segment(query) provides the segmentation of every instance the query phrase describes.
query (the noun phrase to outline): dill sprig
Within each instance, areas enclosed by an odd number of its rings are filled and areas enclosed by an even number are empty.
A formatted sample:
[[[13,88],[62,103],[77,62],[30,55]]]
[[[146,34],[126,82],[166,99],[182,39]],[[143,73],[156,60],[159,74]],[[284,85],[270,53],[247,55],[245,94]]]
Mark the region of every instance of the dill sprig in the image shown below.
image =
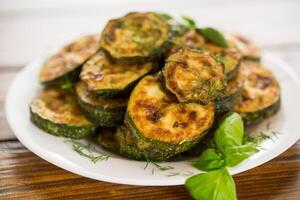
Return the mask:
[[[171,177],[180,175],[180,172],[171,172],[166,175],[167,177]]]
[[[147,159],[146,165],[144,167],[145,170],[149,165],[149,163],[153,164],[155,167],[161,171],[164,171],[174,169],[174,167],[172,166],[165,166],[159,165],[159,164],[154,162]],[[152,170],[153,172],[155,171],[153,170]]]
[[[75,152],[76,152],[80,155],[87,158],[92,162],[95,164],[96,163],[99,161],[101,161],[108,160],[109,156],[105,155],[94,155],[93,150],[95,150],[95,147],[90,144],[88,144],[86,145],[78,141],[74,140],[68,140],[64,142],[68,142],[72,144],[72,147]]]

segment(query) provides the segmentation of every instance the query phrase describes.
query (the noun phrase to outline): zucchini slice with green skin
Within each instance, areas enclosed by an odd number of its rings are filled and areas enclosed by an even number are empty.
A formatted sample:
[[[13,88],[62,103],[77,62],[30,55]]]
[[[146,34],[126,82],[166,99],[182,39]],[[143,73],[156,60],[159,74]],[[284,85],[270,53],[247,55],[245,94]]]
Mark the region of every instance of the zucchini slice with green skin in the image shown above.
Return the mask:
[[[53,88],[47,88],[34,98],[30,104],[30,108],[31,120],[36,126],[45,131],[54,135],[67,137],[74,138],[83,138],[89,135],[94,134],[96,126],[86,119],[84,115],[81,111],[75,99],[71,95],[66,92],[59,89]]]
[[[244,80],[240,71],[240,69],[236,77],[228,82],[224,93],[222,96],[222,97],[216,99],[215,105],[216,107],[216,114],[218,115],[222,115],[226,113],[234,110],[236,104],[240,102],[243,86]]]
[[[211,126],[214,119],[214,104],[210,103],[206,105],[202,105],[195,103],[178,103],[174,96],[165,91],[158,75],[150,75],[143,78],[134,89],[130,97],[125,117],[125,123],[129,129],[134,142],[133,142],[136,147],[142,154],[141,158],[137,159],[147,159],[160,161],[165,160],[173,156],[190,149],[203,138],[207,131]]]
[[[82,69],[80,76],[81,80],[87,84],[89,90],[101,96],[112,97],[123,95],[130,93],[133,88],[140,79],[145,75],[157,70],[158,68],[158,64],[150,62],[140,64],[126,65],[113,63],[108,59],[106,55],[103,51],[99,51],[98,53],[93,56],[90,60],[85,63]]]
[[[114,126],[123,122],[127,104],[128,98],[124,97],[111,99],[112,98],[104,98],[96,96],[96,95],[88,90],[86,84],[80,80],[75,86],[75,91],[79,105],[85,113],[88,119],[97,124],[108,127]]]
[[[255,45],[252,41],[245,37],[240,35],[230,35],[228,36],[231,41],[235,42],[235,43],[237,47],[240,51],[242,55],[242,58],[248,60],[259,61],[261,56],[261,51],[259,47]]]
[[[64,47],[58,52],[45,61],[40,72],[39,77],[39,81],[43,84],[51,85],[52,84],[61,85],[68,81],[75,81],[78,77],[80,72],[80,68],[85,61],[97,51],[99,44],[98,36],[94,35],[89,35],[81,37],[70,44]]]
[[[278,82],[274,76],[271,71],[257,64],[257,62],[249,61],[243,61],[241,65],[241,70],[244,80],[244,87],[242,93],[242,98],[240,103],[236,105],[235,110],[237,112],[241,115],[246,125],[257,123],[268,117],[273,115],[279,110],[280,106],[280,87]]]
[[[165,57],[167,58],[171,55],[175,53],[180,49],[183,47],[188,47],[194,49],[202,49],[202,48],[205,43],[205,38],[195,30],[188,30],[178,36],[174,36],[173,40],[172,38],[172,43],[166,53]]]
[[[128,14],[123,17],[115,19],[109,21],[104,29],[101,34],[100,47],[106,51],[115,62],[122,64],[128,64],[141,63],[154,60],[161,55],[168,45],[169,35],[169,25],[166,19],[160,15],[153,12],[139,13],[141,12],[133,12]]]
[[[229,45],[229,47],[225,48],[212,43],[206,43],[203,47],[203,49],[208,51],[215,55],[215,56],[221,60],[224,65],[225,73],[227,80],[229,80],[233,78],[237,75],[237,73],[240,63],[242,56],[239,50],[235,45],[233,42],[228,41]]]
[[[117,127],[101,127],[99,132],[100,132],[99,136],[98,137],[98,143],[104,148],[110,151],[115,153],[119,153],[119,148],[120,150],[119,144],[117,140]]]
[[[166,88],[174,94],[175,94],[179,102],[198,102],[206,104],[207,103],[222,95],[225,88],[226,84],[223,67],[221,63],[216,60],[210,53],[193,49],[183,48],[176,53],[172,55],[168,58],[164,67],[162,73],[165,83]]]

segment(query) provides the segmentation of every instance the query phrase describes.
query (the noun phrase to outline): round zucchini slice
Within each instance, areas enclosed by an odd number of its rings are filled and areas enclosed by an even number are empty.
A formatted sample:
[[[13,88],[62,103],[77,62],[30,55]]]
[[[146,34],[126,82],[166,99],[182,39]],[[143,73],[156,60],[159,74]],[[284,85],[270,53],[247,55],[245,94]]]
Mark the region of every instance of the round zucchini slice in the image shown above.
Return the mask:
[[[235,47],[234,43],[229,41],[229,47],[225,48],[212,43],[206,43],[203,47],[203,49],[208,51],[215,55],[224,65],[225,73],[227,79],[229,80],[235,77],[237,73],[242,56],[238,48]]]
[[[199,102],[205,104],[213,100],[218,97],[223,93],[226,84],[224,74],[223,66],[212,56],[208,52],[185,48],[178,51],[178,52],[170,56],[167,60],[162,73],[165,82],[166,88],[174,94],[175,94],[179,102]]]
[[[268,117],[275,114],[279,110],[280,106],[280,87],[278,82],[271,72],[267,69],[258,65],[257,62],[249,61],[243,61],[241,65],[241,70],[244,80],[244,87],[242,93],[242,98],[240,103],[235,106],[235,111],[241,114],[245,124],[247,125],[259,122]]]
[[[229,38],[235,43],[237,47],[240,51],[242,55],[243,59],[251,60],[255,61],[259,61],[260,60],[261,52],[260,48],[255,45],[252,41],[245,37],[240,35],[230,35]]]
[[[97,124],[108,127],[114,126],[123,122],[127,104],[128,99],[124,97],[111,99],[112,98],[104,98],[96,96],[96,95],[88,90],[86,84],[80,80],[75,86],[75,91],[78,101],[79,105],[85,113],[88,119]]]
[[[173,40],[172,38],[172,46],[171,44],[165,56],[167,58],[171,55],[175,53],[180,49],[183,47],[188,47],[194,49],[201,49],[205,43],[205,38],[194,30],[187,30],[182,34],[178,36],[175,36]]]
[[[216,111],[217,115],[222,115],[226,113],[234,110],[236,104],[240,102],[243,86],[244,80],[240,70],[239,71],[236,77],[228,82],[224,93],[222,96],[222,97],[216,99],[215,105],[216,107]]]
[[[153,12],[140,13],[138,12],[132,12],[118,19],[110,20],[104,29],[101,35],[100,43],[100,47],[106,51],[112,58],[115,62],[123,64],[130,64],[146,62],[147,61],[151,61],[160,56],[167,46],[169,37],[169,27],[168,23],[166,19],[160,15]]]
[[[206,105],[202,105],[195,103],[178,103],[175,97],[164,90],[163,85],[161,84],[159,76],[150,75],[143,78],[134,89],[130,97],[125,117],[125,123],[130,130],[136,148],[142,152],[143,159],[158,160],[165,160],[180,153],[188,150],[201,140],[211,126],[214,119],[214,104],[210,103]]]
[[[81,80],[87,84],[89,90],[101,96],[112,97],[123,95],[131,92],[131,91],[140,78],[147,74],[157,70],[159,65],[149,62],[140,64],[126,65],[113,63],[109,60],[104,52],[100,51],[96,54],[88,61],[84,65],[80,75]]]
[[[53,88],[47,88],[34,98],[30,104],[31,121],[38,127],[45,131],[54,135],[67,137],[74,138],[82,138],[92,134],[95,132],[96,126],[86,119],[84,115],[81,111],[75,99],[71,95],[66,92],[59,89]]]
[[[92,35],[87,35],[89,36],[84,36],[76,40],[70,44],[66,46],[58,52],[45,61],[43,65],[39,75],[39,79],[42,84],[63,84],[67,81],[73,81],[78,78],[80,71],[80,66],[91,56],[97,51],[98,47],[99,39],[98,41],[98,36]]]

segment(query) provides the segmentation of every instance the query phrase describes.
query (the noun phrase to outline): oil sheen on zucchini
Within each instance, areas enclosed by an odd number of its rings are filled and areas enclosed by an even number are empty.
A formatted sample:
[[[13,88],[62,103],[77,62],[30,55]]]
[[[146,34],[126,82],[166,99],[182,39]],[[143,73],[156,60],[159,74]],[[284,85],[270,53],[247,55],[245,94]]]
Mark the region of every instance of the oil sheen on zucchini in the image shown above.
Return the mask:
[[[235,45],[233,42],[228,41],[229,45],[229,47],[225,48],[212,43],[206,43],[203,47],[203,49],[208,51],[215,55],[216,56],[223,62],[225,70],[225,72],[227,80],[229,80],[235,77],[237,73],[241,58],[242,58],[242,56],[239,50]]]
[[[136,159],[165,160],[173,156],[190,149],[204,136],[214,120],[214,104],[210,103],[206,105],[202,105],[195,103],[178,103],[175,97],[165,91],[157,75],[150,75],[143,78],[134,89],[130,97],[125,118],[125,123],[130,130],[131,135],[130,135],[136,148],[142,153],[142,157]]]
[[[88,118],[95,123],[104,126],[114,126],[123,122],[127,104],[127,98],[126,97],[110,99],[112,98],[104,98],[96,96],[96,95],[88,90],[86,84],[80,80],[75,86],[75,91],[78,101],[79,105],[85,113]]]
[[[241,65],[241,70],[244,80],[244,85],[242,93],[242,99],[240,103],[235,106],[235,111],[241,114],[245,124],[250,124],[259,122],[264,119],[274,114],[279,110],[280,106],[280,87],[278,82],[271,72],[267,69],[263,67],[258,65],[257,62],[249,61],[243,61]]]
[[[153,60],[161,55],[163,51],[167,46],[169,37],[169,26],[166,19],[159,15],[153,12],[139,13],[141,12],[133,12],[128,14],[123,17],[111,20],[108,22],[101,35],[100,43],[100,47],[106,51],[112,58],[115,62],[123,64],[128,64],[139,63]]]
[[[44,84],[62,84],[68,81],[72,81],[77,78],[80,72],[80,68],[83,63],[92,55],[97,51],[98,47],[99,39],[98,41],[98,36],[92,35],[87,35],[89,36],[84,36],[76,40],[63,48],[58,52],[45,61],[40,72],[39,77],[40,82]]]
[[[59,89],[51,88],[47,88],[34,98],[30,104],[31,121],[38,127],[45,131],[54,135],[67,137],[74,138],[82,138],[92,134],[95,132],[95,125],[87,120],[77,104],[76,100],[66,92]]]
[[[236,104],[240,102],[243,86],[244,80],[240,71],[240,69],[236,77],[228,82],[224,93],[221,97],[216,99],[215,105],[216,107],[216,111],[217,115],[222,115],[226,113],[227,112],[233,111]]]
[[[115,97],[120,95],[129,93],[133,88],[140,78],[149,73],[156,70],[158,67],[157,65],[151,62],[144,63],[140,64],[136,64],[128,65],[112,63],[107,57],[105,53],[100,51],[93,56],[90,60],[85,63],[81,72],[80,76],[81,80],[85,82],[88,86],[89,90],[94,92],[101,96]]]
[[[214,57],[207,52],[193,49],[183,48],[168,58],[165,65],[163,69],[163,75],[166,87],[170,91],[178,98],[179,102],[200,102],[205,104],[218,97],[223,93],[226,84],[223,67],[221,63],[217,61]]]

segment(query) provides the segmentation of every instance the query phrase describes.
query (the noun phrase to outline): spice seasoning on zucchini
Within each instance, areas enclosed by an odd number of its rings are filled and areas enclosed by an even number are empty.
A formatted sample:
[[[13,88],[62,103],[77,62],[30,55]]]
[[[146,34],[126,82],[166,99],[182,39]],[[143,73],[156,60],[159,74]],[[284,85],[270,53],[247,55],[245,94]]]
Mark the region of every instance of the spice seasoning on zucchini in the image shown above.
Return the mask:
[[[168,58],[164,67],[162,73],[165,83],[166,88],[174,94],[175,94],[179,102],[199,102],[205,104],[221,96],[225,88],[226,84],[225,80],[223,67],[221,63],[216,60],[210,53],[193,49],[184,48],[179,51]]]
[[[243,61],[241,65],[241,71],[244,78],[244,87],[242,93],[242,99],[240,103],[236,105],[235,110],[237,112],[242,116],[243,120],[246,125],[256,123],[261,121],[266,118],[275,114],[279,110],[280,104],[280,87],[278,82],[274,76],[271,71],[261,66],[257,62],[249,61]]]
[[[113,98],[115,99],[108,98],[104,98],[96,96],[95,94],[88,90],[86,84],[80,80],[75,86],[75,92],[79,105],[85,113],[88,119],[99,125],[104,126],[114,126],[123,122],[127,104],[128,99],[127,97]]]
[[[101,34],[100,47],[106,51],[116,63],[127,64],[140,63],[153,60],[161,56],[168,44],[170,28],[168,23],[166,19],[157,13],[151,12],[142,13],[138,12],[133,12],[128,14],[123,17],[115,19],[109,21],[104,29]]]
[[[81,80],[87,84],[89,90],[96,93],[100,96],[112,97],[129,94],[133,88],[138,81],[145,75],[153,72],[158,70],[158,64],[150,62],[139,64],[126,65],[113,63],[108,59],[106,55],[103,51],[100,51],[96,54],[88,61],[84,65],[80,75]]]
[[[210,103],[206,105],[202,105],[194,103],[178,103],[172,95],[166,93],[157,75],[153,76],[150,75],[143,78],[134,89],[130,97],[125,118],[125,123],[130,130],[136,146],[139,150],[143,152],[143,159],[156,160],[165,160],[175,155],[188,150],[194,146],[206,133],[213,121],[214,117],[214,104]]]
[[[47,88],[34,98],[30,104],[30,108],[31,120],[35,125],[45,131],[54,135],[67,137],[74,138],[82,138],[95,133],[96,126],[86,119],[76,102],[76,101],[71,95],[64,91],[60,89],[52,88]]]
[[[239,48],[236,48],[234,43],[232,42],[228,42],[229,47],[222,47],[212,43],[206,43],[203,47],[203,49],[208,51],[213,54],[219,57],[222,57],[222,62],[224,65],[225,73],[227,80],[229,80],[235,77],[237,73],[242,56],[238,49]]]
[[[99,39],[98,41],[98,36],[91,35],[81,37],[70,44],[64,47],[58,52],[45,61],[43,65],[39,75],[39,79],[42,84],[54,84],[61,85],[68,81],[73,81],[77,79],[80,72],[80,68],[85,61],[97,51],[98,47]]]

